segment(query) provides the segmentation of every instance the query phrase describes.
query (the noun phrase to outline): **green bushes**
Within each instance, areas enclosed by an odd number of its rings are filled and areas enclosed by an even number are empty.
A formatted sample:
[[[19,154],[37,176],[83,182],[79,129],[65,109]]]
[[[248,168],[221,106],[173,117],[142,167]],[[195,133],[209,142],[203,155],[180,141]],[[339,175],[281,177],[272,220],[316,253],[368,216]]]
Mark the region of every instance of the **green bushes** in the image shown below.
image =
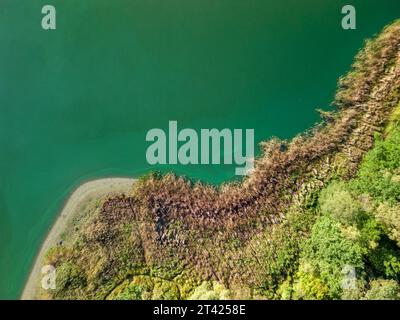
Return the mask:
[[[188,299],[189,300],[223,300],[230,299],[230,292],[224,286],[217,282],[204,281],[201,285],[196,288],[195,289],[192,294]]]
[[[129,281],[125,281],[122,285],[116,288],[107,298],[107,299],[114,300],[139,300],[144,299],[147,297],[151,297],[151,290],[153,289],[153,285],[151,282],[149,285],[143,284],[145,285],[138,285],[133,283],[129,283]]]
[[[327,299],[329,296],[329,288],[314,272],[309,266],[302,265],[299,271],[296,276],[297,278],[293,288],[292,299],[308,300],[318,300]]]
[[[397,242],[397,244],[400,248],[400,205],[391,206],[386,203],[381,203],[375,211],[375,215],[377,219],[382,225],[390,239]]]
[[[349,299],[398,299],[400,272],[400,203],[400,127],[391,125],[384,140],[380,135],[376,137],[375,147],[365,157],[361,165],[358,176],[350,181],[336,181],[327,186],[320,194],[318,205],[314,210],[319,211],[321,215],[313,225],[311,235],[306,241],[302,242],[299,268],[295,276],[293,287],[282,286],[286,293],[291,291],[292,297],[298,299],[337,299],[342,298]],[[343,283],[343,269],[346,265],[355,269],[354,288],[344,288]]]
[[[321,192],[320,199],[320,206],[323,213],[331,215],[335,219],[342,223],[351,225],[356,223],[357,215],[361,208],[360,204],[354,197],[350,192],[344,182],[336,182],[331,184],[325,189]]]
[[[69,299],[74,296],[78,291],[78,294],[81,290],[86,284],[86,277],[82,270],[81,270],[74,264],[69,262],[65,262],[59,266],[56,270],[56,282],[55,297],[62,299]]]
[[[361,248],[357,243],[345,238],[341,230],[339,223],[327,216],[322,216],[314,224],[310,238],[303,244],[302,263],[304,270],[304,265],[310,265],[307,271],[300,270],[299,275],[299,283],[305,283],[305,277],[304,272],[308,272],[313,274],[314,283],[318,283],[320,288],[322,286],[321,282],[316,279],[321,279],[322,283],[328,287],[328,293],[322,292],[317,294],[334,298],[339,298],[341,294],[341,283],[343,279],[343,268],[347,266],[352,266],[359,273],[364,269]],[[301,289],[305,288],[300,286]]]
[[[282,298],[289,296],[296,299],[393,299],[398,296],[398,283],[400,276],[400,203],[400,138],[400,128],[396,126],[390,126],[386,139],[376,136],[376,145],[365,157],[361,165],[358,176],[350,181],[334,181],[320,192],[318,206],[314,207],[315,215],[318,211],[320,216],[314,224],[309,238],[301,243],[301,252],[299,260],[299,266],[291,285],[287,282],[281,285],[280,289]],[[354,288],[343,288],[343,269],[346,265],[355,269],[355,277]]]
[[[116,287],[113,291],[108,297],[108,299],[113,300],[151,300],[149,299],[158,300],[175,300],[180,299],[180,291],[178,285],[174,282],[148,276],[144,275],[134,276],[130,282],[130,280],[126,280],[120,285]]]
[[[388,238],[384,237],[381,241],[378,247],[370,253],[367,257],[369,263],[372,268],[373,274],[377,276],[382,277],[399,280],[400,278],[400,261],[399,259],[400,255],[400,251],[398,247],[391,241]]]
[[[400,126],[391,126],[386,138],[377,137],[375,147],[365,157],[360,167],[358,177],[349,181],[333,181],[317,195],[318,201],[307,209],[307,214],[289,215],[284,223],[274,228],[263,248],[266,273],[262,293],[269,298],[296,299],[391,299],[398,298],[400,274],[400,142]],[[346,268],[353,270],[352,278],[346,279]],[[350,281],[352,285],[346,286],[346,281]]]
[[[370,282],[370,288],[363,299],[370,300],[400,300],[400,286],[396,281],[392,280],[377,279]]]
[[[298,268],[299,258],[301,250],[300,246],[302,241],[309,232],[315,220],[315,213],[309,210],[301,212],[295,211],[288,213],[287,218],[282,224],[274,226],[265,232],[262,244],[259,244],[258,249],[264,263],[262,267],[263,271],[263,278],[256,292],[270,299],[275,299],[284,296],[292,295],[288,292],[292,289],[287,287]],[[286,289],[283,287],[286,282]]]
[[[367,154],[363,161],[359,171],[358,178],[353,181],[351,185],[354,190],[361,194],[368,194],[374,197],[376,200],[389,202],[393,204],[400,201],[400,127],[397,126],[393,128],[385,139],[378,135],[376,137],[375,147]]]

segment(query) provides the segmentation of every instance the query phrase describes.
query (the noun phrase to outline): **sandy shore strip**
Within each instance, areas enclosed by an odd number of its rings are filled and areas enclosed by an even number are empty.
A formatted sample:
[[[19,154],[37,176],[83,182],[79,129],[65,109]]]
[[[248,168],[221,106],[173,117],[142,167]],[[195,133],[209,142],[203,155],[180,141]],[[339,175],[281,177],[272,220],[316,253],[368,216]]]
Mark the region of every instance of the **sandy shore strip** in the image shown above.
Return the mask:
[[[47,251],[52,247],[56,246],[61,239],[62,234],[67,231],[68,227],[73,225],[72,221],[95,205],[95,203],[104,198],[112,195],[124,193],[128,194],[131,190],[136,179],[128,178],[106,178],[87,182],[81,185],[70,195],[53,226],[49,232],[37,256],[25,287],[21,296],[21,300],[30,300],[35,299],[38,291],[43,260]]]

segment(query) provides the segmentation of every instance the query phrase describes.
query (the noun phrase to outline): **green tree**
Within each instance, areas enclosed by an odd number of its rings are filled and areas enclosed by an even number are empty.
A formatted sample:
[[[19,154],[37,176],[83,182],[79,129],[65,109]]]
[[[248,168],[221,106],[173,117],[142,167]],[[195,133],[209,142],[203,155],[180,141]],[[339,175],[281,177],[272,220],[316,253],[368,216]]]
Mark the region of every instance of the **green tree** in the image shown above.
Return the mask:
[[[379,279],[377,280],[373,280],[370,284],[370,288],[363,299],[370,300],[400,300],[400,287],[398,283],[393,280],[389,280]]]
[[[329,214],[335,219],[344,224],[349,224],[347,225],[355,224],[358,212],[361,210],[361,206],[358,200],[355,198],[353,196],[348,189],[346,183],[339,181],[341,182],[334,182],[331,184],[321,192],[319,200],[320,207],[323,214]]]
[[[359,277],[361,272],[364,268],[362,250],[358,243],[350,241],[349,239],[345,238],[341,231],[340,224],[328,216],[322,216],[317,220],[312,229],[311,237],[305,242],[302,254],[302,260],[311,266],[315,273],[329,288],[329,296],[332,298],[340,298],[342,290],[341,286],[344,276],[342,272],[346,266],[352,266],[357,272]]]
[[[394,206],[390,206],[389,204],[385,203],[381,203],[377,209],[375,215],[378,221],[380,221],[384,227],[385,231],[389,238],[396,242],[400,248],[400,205],[398,204]]]

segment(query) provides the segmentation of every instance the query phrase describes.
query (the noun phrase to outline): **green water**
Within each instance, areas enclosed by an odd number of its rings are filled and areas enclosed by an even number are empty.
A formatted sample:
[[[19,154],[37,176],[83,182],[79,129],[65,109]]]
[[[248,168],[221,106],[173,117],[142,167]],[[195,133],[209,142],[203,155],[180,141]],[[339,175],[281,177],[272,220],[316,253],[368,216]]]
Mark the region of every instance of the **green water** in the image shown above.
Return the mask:
[[[112,176],[137,176],[153,169],[146,162],[145,132],[154,127],[167,128],[169,120],[178,120],[179,128],[254,128],[257,142],[272,136],[289,138],[311,126],[319,119],[314,108],[328,106],[333,97],[337,78],[348,70],[354,55],[365,39],[377,32],[386,24],[400,16],[399,0],[351,0],[357,9],[357,31],[342,31],[340,8],[349,1],[297,0],[278,1],[234,0],[59,0],[1,0],[0,7],[0,298],[17,298],[21,292],[37,250],[69,193],[85,179]],[[218,183],[234,178],[234,166],[178,166],[157,169],[169,170],[211,183]],[[57,10],[57,31],[41,30],[41,7],[46,4],[54,4]]]

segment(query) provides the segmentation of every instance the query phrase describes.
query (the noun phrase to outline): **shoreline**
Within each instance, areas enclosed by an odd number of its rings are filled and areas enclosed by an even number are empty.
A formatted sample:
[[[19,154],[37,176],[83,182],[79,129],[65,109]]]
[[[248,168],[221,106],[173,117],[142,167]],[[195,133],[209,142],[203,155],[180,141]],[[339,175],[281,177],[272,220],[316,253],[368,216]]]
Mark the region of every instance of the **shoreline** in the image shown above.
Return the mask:
[[[92,208],[95,202],[107,196],[116,194],[127,193],[132,190],[132,186],[138,180],[133,178],[103,178],[101,179],[91,180],[83,183],[73,190],[64,203],[55,221],[49,230],[35,258],[30,272],[20,297],[21,300],[33,300],[37,298],[37,294],[39,287],[39,276],[41,272],[41,265],[47,251],[58,243],[61,239],[62,234],[66,232],[74,219],[84,214],[85,211]]]

